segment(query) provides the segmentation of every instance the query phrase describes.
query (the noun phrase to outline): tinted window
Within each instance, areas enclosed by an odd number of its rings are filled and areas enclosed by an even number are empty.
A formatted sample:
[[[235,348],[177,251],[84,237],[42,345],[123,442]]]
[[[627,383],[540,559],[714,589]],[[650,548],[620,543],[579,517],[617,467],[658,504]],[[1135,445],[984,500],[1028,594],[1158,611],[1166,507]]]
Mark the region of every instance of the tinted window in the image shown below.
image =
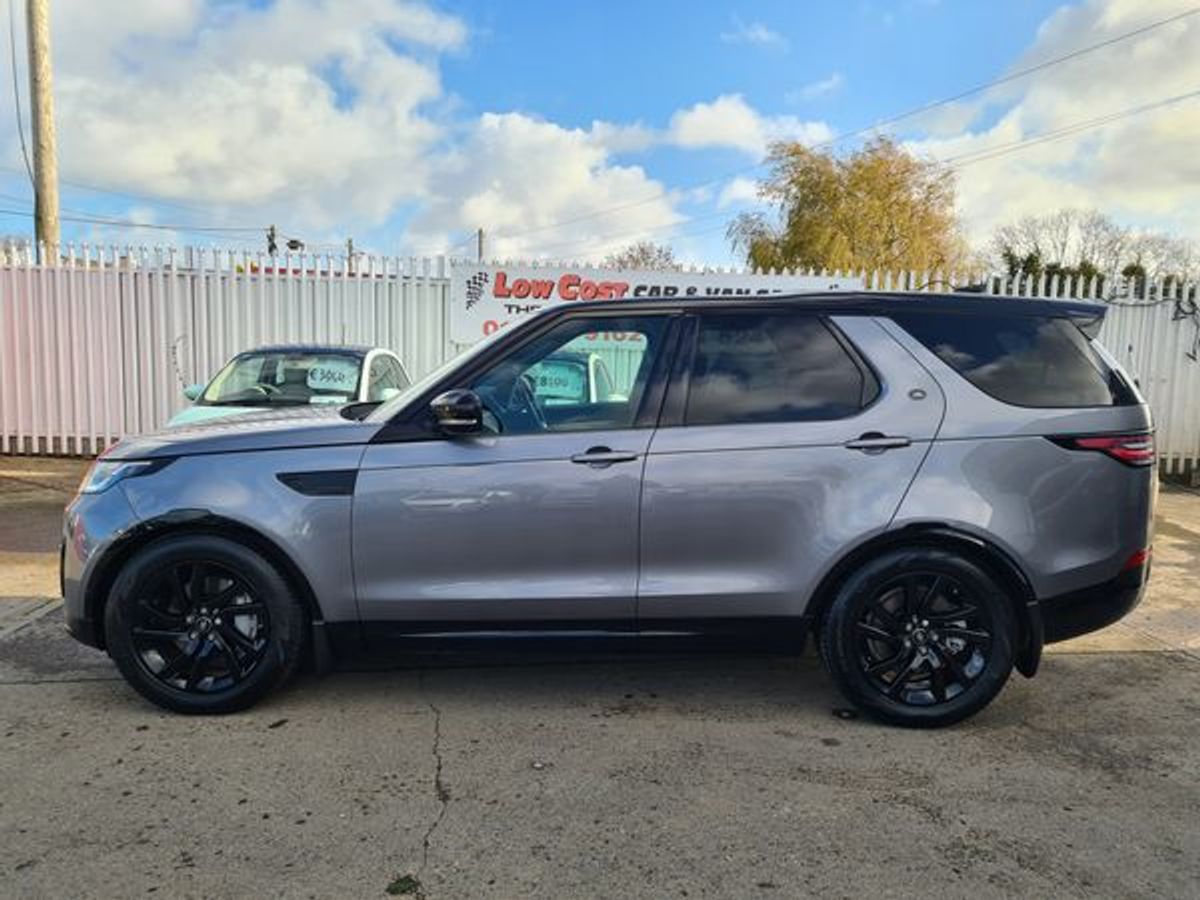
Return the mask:
[[[545,432],[632,428],[654,363],[665,339],[668,319],[661,315],[569,319],[500,360],[471,386],[485,403],[485,425],[500,434],[511,435]],[[611,390],[605,392],[592,382],[592,373],[604,365]]]
[[[1093,350],[1088,339],[1068,319],[1030,316],[909,314],[893,316],[896,321],[936,355],[979,388],[1000,401],[1024,407],[1078,407],[1107,406],[1134,402],[1130,391]]]
[[[706,316],[700,323],[685,420],[690,425],[841,419],[856,413],[878,392],[874,377],[864,371],[826,325],[815,316],[783,312]]]

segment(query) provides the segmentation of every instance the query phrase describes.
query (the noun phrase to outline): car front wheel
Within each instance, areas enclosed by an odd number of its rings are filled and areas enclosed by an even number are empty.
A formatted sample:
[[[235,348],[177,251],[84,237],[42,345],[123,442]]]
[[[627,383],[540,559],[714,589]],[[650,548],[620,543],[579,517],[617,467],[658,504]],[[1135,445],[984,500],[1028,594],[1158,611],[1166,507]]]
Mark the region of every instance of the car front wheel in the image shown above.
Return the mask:
[[[882,721],[910,727],[936,727],[959,721],[984,708],[1004,687],[1013,667],[1016,628],[1011,599],[985,569],[968,559],[938,548],[916,548],[892,551],[871,560],[842,583],[823,622],[821,633],[822,656],[835,682],[854,704]]]
[[[306,631],[306,612],[283,576],[266,559],[245,545],[211,534],[168,536],[141,549],[125,563],[110,592],[104,618],[108,651],[127,681],[146,698],[163,707],[183,713],[224,713],[246,708],[293,675],[302,654]]]

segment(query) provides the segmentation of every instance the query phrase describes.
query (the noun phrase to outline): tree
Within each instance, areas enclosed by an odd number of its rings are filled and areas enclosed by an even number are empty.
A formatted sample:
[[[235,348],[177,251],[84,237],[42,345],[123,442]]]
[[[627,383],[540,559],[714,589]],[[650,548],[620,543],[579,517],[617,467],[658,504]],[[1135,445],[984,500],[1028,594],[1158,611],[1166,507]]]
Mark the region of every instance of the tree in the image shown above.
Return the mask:
[[[1194,279],[1200,272],[1200,257],[1195,243],[1182,238],[1155,232],[1137,232],[1118,224],[1108,216],[1096,210],[1061,209],[1041,216],[1028,216],[999,228],[994,232],[991,249],[994,261],[1004,267],[1010,275],[1077,275],[1089,280],[1096,275],[1102,280],[1122,276],[1143,281],[1147,279]]]
[[[622,250],[607,256],[604,260],[604,265],[613,268],[658,270],[678,270],[682,268],[675,258],[673,251],[669,246],[657,244],[648,240],[643,240],[632,243]]]
[[[880,136],[845,158],[790,142],[774,143],[768,153],[769,174],[759,185],[759,195],[776,207],[778,222],[761,213],[742,213],[727,229],[735,250],[757,269],[808,268],[831,270],[905,270],[946,271],[964,266],[970,256],[955,209],[954,171],[942,164],[918,158],[888,138]]]

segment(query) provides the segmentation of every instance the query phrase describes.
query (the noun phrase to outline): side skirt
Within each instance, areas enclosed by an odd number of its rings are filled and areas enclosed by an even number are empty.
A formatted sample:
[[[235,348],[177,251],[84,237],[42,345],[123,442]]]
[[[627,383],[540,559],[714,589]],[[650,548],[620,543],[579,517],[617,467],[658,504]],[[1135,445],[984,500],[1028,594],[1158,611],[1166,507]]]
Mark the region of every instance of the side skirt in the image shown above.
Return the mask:
[[[500,652],[513,651],[582,652],[680,652],[709,650],[748,651],[797,654],[803,651],[812,624],[808,617],[644,620],[638,628],[611,621],[517,621],[513,622],[407,621],[328,622],[320,627],[334,658],[347,661],[366,656],[393,655],[442,650]]]

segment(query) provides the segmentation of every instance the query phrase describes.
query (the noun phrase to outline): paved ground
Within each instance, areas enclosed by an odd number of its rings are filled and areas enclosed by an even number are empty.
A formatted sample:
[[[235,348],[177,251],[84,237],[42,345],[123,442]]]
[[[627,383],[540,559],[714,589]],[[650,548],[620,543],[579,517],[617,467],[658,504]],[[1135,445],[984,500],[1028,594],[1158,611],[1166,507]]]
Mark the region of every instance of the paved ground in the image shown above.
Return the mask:
[[[0,597],[58,597],[57,552],[63,508],[82,479],[87,463],[80,461],[0,456]]]
[[[1180,897],[1200,894],[1200,647],[1195,594],[1200,550],[1200,494],[1164,494],[1151,595],[1133,617],[1099,636],[1057,646],[1033,682],[1016,677],[992,707],[962,727],[930,734],[900,731],[837,715],[842,703],[811,657],[461,658],[301,681],[251,712],[221,719],[187,719],[151,709],[118,680],[106,658],[67,641],[54,612],[32,619],[33,601],[0,601],[0,704],[0,894],[19,896],[387,896],[388,890],[441,897],[914,895]],[[0,596],[12,589],[7,563],[0,564]]]

